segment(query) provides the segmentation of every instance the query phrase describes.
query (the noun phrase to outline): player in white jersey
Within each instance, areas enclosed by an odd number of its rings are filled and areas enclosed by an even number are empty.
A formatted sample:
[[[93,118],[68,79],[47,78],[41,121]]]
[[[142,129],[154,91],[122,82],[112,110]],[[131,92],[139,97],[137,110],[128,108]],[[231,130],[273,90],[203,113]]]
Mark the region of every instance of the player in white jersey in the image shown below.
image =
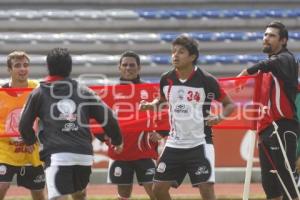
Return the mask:
[[[232,113],[235,107],[230,97],[224,91],[218,82],[213,76],[197,67],[196,64],[199,54],[197,42],[193,39],[184,35],[181,35],[172,42],[172,62],[174,69],[163,74],[160,81],[160,98],[156,99],[152,102],[141,101],[140,110],[158,109],[165,104],[169,106],[170,133],[166,143],[166,146],[159,160],[154,179],[154,194],[158,200],[171,200],[169,192],[170,187],[178,187],[182,182],[186,174],[189,174],[191,182],[194,187],[198,187],[201,195],[204,200],[216,200],[214,189],[215,175],[214,163],[215,163],[214,147],[212,141],[212,133],[211,126],[218,124],[223,119]],[[210,109],[212,100],[216,100],[221,102],[223,107],[222,112],[217,115],[210,115]]]

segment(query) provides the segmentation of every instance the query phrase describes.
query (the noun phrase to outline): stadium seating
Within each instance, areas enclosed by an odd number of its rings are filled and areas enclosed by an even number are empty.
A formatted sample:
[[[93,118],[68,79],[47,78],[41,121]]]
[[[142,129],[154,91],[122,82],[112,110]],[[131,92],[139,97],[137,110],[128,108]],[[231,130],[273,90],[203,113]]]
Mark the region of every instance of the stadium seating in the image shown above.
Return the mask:
[[[148,33],[137,32],[131,33],[82,33],[76,32],[60,33],[38,32],[27,33],[7,32],[0,32],[0,41],[4,43],[35,43],[33,44],[42,43],[108,43],[157,43],[170,42],[176,38],[176,37],[182,33],[179,32]],[[263,32],[188,32],[186,34],[200,41],[207,41],[205,42],[214,41],[248,41],[261,40],[263,37]],[[290,31],[289,34],[290,40],[300,41],[300,31]]]
[[[269,17],[276,18],[295,18],[300,17],[300,8],[288,9],[284,8],[264,9],[250,9],[238,8],[236,9],[106,9],[102,10],[88,9],[64,10],[56,9],[39,10],[23,9],[0,10],[0,19],[21,20],[27,19],[40,20],[40,19],[47,20],[58,19],[56,20],[65,19],[82,20],[91,19],[98,20],[121,19],[125,19],[136,20],[141,18],[144,19],[168,19],[172,18],[179,19],[198,19],[205,18],[209,19],[222,18],[255,18],[257,19]]]
[[[272,0],[272,4],[267,0],[258,1],[255,5],[247,0],[226,0],[226,3],[218,0],[137,0],[133,1],[127,0],[122,1],[90,0],[65,0],[59,3],[48,0],[39,1],[33,0],[28,0],[25,5],[21,0],[11,0],[9,1],[0,1],[0,53],[0,63],[5,66],[5,54],[14,49],[23,49],[29,52],[32,57],[31,61],[34,68],[34,73],[42,74],[40,66],[45,64],[45,55],[50,48],[59,46],[69,48],[74,56],[74,71],[76,75],[89,71],[97,73],[110,73],[114,76],[118,73],[116,69],[107,66],[117,65],[119,59],[118,55],[127,49],[134,50],[143,55],[142,59],[144,75],[159,75],[163,69],[169,69],[170,57],[171,41],[183,32],[199,40],[200,48],[199,64],[209,71],[214,70],[216,76],[230,73],[235,74],[240,70],[239,66],[235,71],[234,67],[256,62],[265,57],[260,51],[263,27],[272,20],[281,20],[289,27],[290,42],[287,46],[295,53],[300,52],[300,2],[293,0]],[[0,77],[6,77],[6,71],[0,68]]]
[[[267,57],[263,54],[247,54],[243,55],[239,54],[218,54],[214,55],[200,55],[198,61],[199,64],[214,64],[218,63],[223,64],[237,64],[254,63]],[[119,55],[91,54],[85,54],[81,55],[73,55],[73,64],[76,65],[96,66],[101,65],[113,65],[117,66],[119,61]],[[150,65],[154,66],[165,65],[171,65],[171,58],[169,54],[154,54],[150,55],[141,55],[141,61],[143,65]],[[37,55],[33,54],[31,57],[31,64],[38,66],[45,65],[46,59],[45,55]],[[5,66],[6,62],[6,55],[0,55],[0,64]],[[300,54],[297,54],[297,55],[300,60]]]

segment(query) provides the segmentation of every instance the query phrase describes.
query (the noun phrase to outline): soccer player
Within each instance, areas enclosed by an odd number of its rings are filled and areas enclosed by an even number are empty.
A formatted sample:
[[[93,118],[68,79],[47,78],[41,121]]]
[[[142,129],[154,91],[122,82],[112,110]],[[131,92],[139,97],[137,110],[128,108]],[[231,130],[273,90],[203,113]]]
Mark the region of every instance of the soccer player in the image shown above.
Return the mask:
[[[102,125],[104,130],[110,138],[116,152],[121,152],[123,147],[122,139],[117,121],[108,107],[89,89],[78,84],[78,82],[70,78],[70,74],[72,69],[72,59],[70,54],[67,49],[61,48],[54,48],[47,54],[47,64],[49,75],[44,82],[40,82],[40,87],[34,90],[31,94],[25,106],[20,120],[19,129],[23,139],[29,149],[38,139],[40,143],[40,156],[45,164],[45,170],[48,193],[48,199],[53,200],[60,200],[67,199],[67,195],[71,194],[74,200],[82,200],[86,199],[86,189],[91,172],[91,166],[93,162],[92,136],[89,129],[89,119],[93,118]],[[38,116],[40,123],[40,128],[37,138],[33,127],[33,123]]]
[[[283,157],[277,137],[273,134],[274,128],[272,122],[276,122],[278,126],[278,132],[283,143],[293,173],[295,168],[297,141],[299,134],[299,125],[297,121],[296,113],[295,100],[297,92],[298,80],[298,64],[293,54],[287,49],[288,31],[282,22],[274,21],[267,25],[265,31],[263,39],[263,46],[262,51],[267,54],[269,58],[261,61],[253,66],[242,71],[238,76],[250,75],[259,73],[262,79],[262,85],[258,102],[262,104],[261,113],[262,118],[258,121],[259,145],[259,153],[262,181],[262,185],[268,199],[280,200],[285,194],[279,179],[275,173],[270,173],[270,170],[277,170],[277,171],[288,191],[293,199],[298,199],[297,195]]]
[[[4,199],[6,193],[15,174],[17,177],[17,184],[30,190],[31,194],[33,200],[45,200],[44,188],[45,184],[45,177],[42,164],[39,157],[38,144],[33,142],[33,151],[27,149],[25,144],[21,137],[0,137],[0,200]],[[5,92],[3,90],[0,94],[1,113],[0,111],[0,132],[9,134],[18,132],[18,127],[19,119],[24,102],[28,96],[28,92],[14,91],[9,91]],[[2,88],[34,88],[39,84],[35,81],[28,79],[30,60],[29,55],[23,51],[12,51],[7,57],[7,68],[10,75],[10,81],[2,86]]]
[[[143,186],[146,192],[149,196],[151,200],[155,199],[154,195],[152,191],[153,179],[155,168],[155,161],[158,156],[157,147],[158,149],[158,143],[168,132],[138,132],[122,133],[124,140],[124,149],[121,154],[116,154],[112,149],[110,145],[109,146],[108,154],[111,159],[110,160],[108,174],[108,182],[110,183],[117,184],[119,200],[126,200],[130,198],[132,191],[134,174],[136,174],[138,183]],[[126,51],[121,56],[119,62],[120,84],[139,84],[143,83],[140,77],[140,72],[141,68],[139,55],[132,51]]]
[[[178,187],[182,182],[188,172],[191,182],[194,187],[198,187],[201,195],[204,200],[215,200],[214,184],[215,180],[215,158],[211,126],[215,125],[222,121],[225,117],[231,114],[235,107],[230,97],[224,91],[218,82],[213,76],[196,66],[199,53],[197,41],[185,35],[179,35],[172,43],[172,61],[173,69],[163,74],[160,80],[160,97],[151,102],[142,101],[140,105],[140,110],[157,109],[164,105],[169,105],[170,132],[164,151],[159,159],[154,178],[154,194],[158,200],[171,200],[169,192],[170,187]],[[222,112],[217,115],[210,115],[210,109],[212,100],[216,100],[221,102],[223,107]]]

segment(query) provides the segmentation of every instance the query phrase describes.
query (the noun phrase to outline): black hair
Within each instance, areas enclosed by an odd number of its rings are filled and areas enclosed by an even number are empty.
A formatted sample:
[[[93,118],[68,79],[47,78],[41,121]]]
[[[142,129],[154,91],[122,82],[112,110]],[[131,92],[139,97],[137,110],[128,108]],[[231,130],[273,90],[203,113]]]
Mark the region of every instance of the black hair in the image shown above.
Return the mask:
[[[119,63],[121,66],[122,59],[125,57],[133,57],[136,61],[137,65],[140,66],[140,58],[138,54],[133,51],[126,51],[123,53],[122,54],[120,58]]]
[[[185,47],[188,51],[190,55],[194,55],[196,56],[193,62],[194,66],[195,64],[196,66],[199,55],[198,44],[198,42],[196,40],[191,37],[190,37],[185,34],[182,34],[177,37],[174,41],[173,39],[172,45],[181,45]]]
[[[265,27],[268,28],[275,28],[279,30],[279,33],[280,39],[286,38],[288,41],[289,36],[288,35],[288,31],[285,26],[284,24],[279,21],[274,21],[272,22]],[[286,42],[283,46],[284,47],[288,46],[287,45]]]
[[[72,59],[68,49],[64,48],[54,48],[48,52],[47,59],[47,65],[49,73],[49,75],[53,76],[54,75],[65,77],[68,77],[70,74],[72,70]]]

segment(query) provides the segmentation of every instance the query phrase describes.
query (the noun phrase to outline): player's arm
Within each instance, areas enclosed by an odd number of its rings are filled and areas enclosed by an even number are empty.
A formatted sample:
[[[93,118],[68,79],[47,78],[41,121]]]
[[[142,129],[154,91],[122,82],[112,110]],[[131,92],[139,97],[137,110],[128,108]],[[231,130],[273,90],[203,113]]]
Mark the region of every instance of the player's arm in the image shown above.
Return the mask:
[[[96,106],[93,102],[92,106],[90,106],[90,111],[92,119],[93,118],[99,123],[100,123],[104,131],[103,135],[104,137],[103,138],[99,137],[101,135],[95,135],[95,137],[101,140],[102,140],[106,141],[108,136],[111,144],[114,145],[114,148],[117,153],[121,152],[123,149],[123,140],[118,122],[113,113],[111,109],[97,97],[93,100],[97,102]]]
[[[33,130],[35,120],[37,116],[38,110],[38,106],[37,97],[36,93],[31,93],[23,109],[20,120],[19,125],[19,131],[26,145],[33,145],[37,140],[34,129]]]
[[[139,107],[139,108],[141,111],[152,110],[158,110],[159,107],[160,109],[161,104],[167,101],[164,98],[160,97],[161,98],[157,98],[152,101],[153,102],[148,102],[144,100],[141,101]]]
[[[209,77],[208,79],[210,84],[210,87],[211,91],[216,95],[214,95],[216,99],[214,99],[222,103],[222,108],[221,112],[217,115],[212,115],[208,116],[206,123],[208,126],[212,126],[218,124],[232,113],[236,107],[236,106],[231,98],[224,90],[221,86],[221,85],[218,81],[218,80],[213,77]]]
[[[156,131],[148,133],[150,134],[150,140],[153,142],[157,142],[161,140],[169,135],[169,131],[165,130],[166,131],[163,131],[159,130],[161,131]]]
[[[295,61],[293,57],[291,55],[287,54],[282,54],[284,55],[275,55],[266,60],[263,60],[252,66],[248,68],[243,70],[238,76],[243,76],[256,74],[259,71],[266,73],[264,72],[272,72],[275,76],[280,78],[283,79],[289,79],[291,75],[292,76],[294,72],[293,68],[293,64]]]
[[[227,95],[223,97],[221,101],[223,109],[222,108],[222,112],[215,116],[210,116],[207,121],[207,125],[210,126],[211,126],[215,125],[219,123],[232,113],[236,107],[236,106],[233,102],[231,98]]]

